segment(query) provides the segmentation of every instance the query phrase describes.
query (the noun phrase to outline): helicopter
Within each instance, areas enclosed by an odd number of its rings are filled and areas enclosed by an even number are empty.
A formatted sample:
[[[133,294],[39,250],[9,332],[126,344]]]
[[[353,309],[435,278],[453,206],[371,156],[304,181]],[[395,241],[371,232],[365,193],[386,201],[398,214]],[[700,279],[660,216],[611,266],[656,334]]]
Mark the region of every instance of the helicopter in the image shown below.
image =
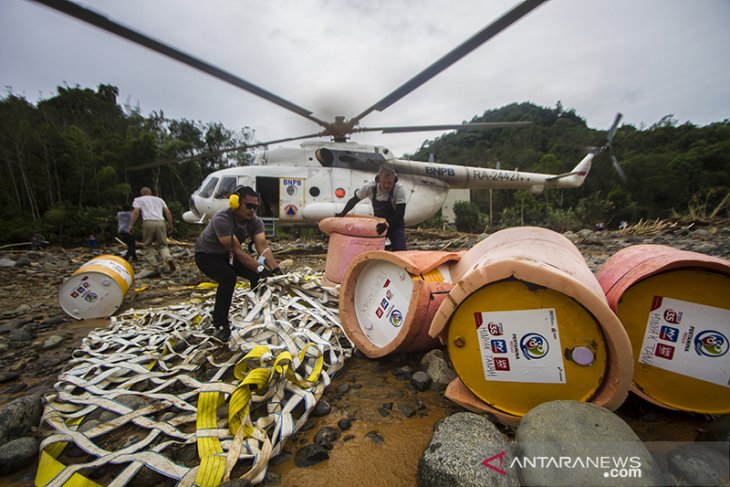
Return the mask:
[[[33,0],[195,68],[303,117],[322,127],[321,131],[305,135],[246,145],[174,160],[160,161],[128,168],[137,170],[229,152],[264,147],[255,157],[253,165],[227,168],[210,173],[189,199],[190,209],[182,215],[188,223],[205,223],[216,211],[228,207],[228,197],[238,185],[253,187],[260,195],[259,216],[276,220],[280,224],[316,223],[341,211],[358,188],[372,180],[382,164],[387,163],[393,166],[407,194],[405,224],[411,226],[425,221],[441,209],[450,189],[526,189],[536,193],[555,188],[577,188],[585,180],[595,156],[604,151],[610,151],[621,114],[617,115],[609,131],[606,144],[599,148],[592,148],[571,171],[561,174],[544,174],[398,159],[385,146],[360,144],[349,139],[352,134],[366,132],[397,133],[422,131],[469,130],[525,127],[531,123],[526,121],[482,122],[420,126],[360,127],[361,120],[374,111],[383,111],[548,0],[524,0],[389,94],[354,117],[336,116],[332,122],[316,117],[313,112],[224,70],[111,20],[100,14],[67,0]],[[302,142],[299,148],[266,149],[270,145],[291,141],[327,137],[332,141]],[[365,198],[351,212],[356,214],[373,215],[370,201]],[[617,159],[611,154],[615,169],[622,175]]]

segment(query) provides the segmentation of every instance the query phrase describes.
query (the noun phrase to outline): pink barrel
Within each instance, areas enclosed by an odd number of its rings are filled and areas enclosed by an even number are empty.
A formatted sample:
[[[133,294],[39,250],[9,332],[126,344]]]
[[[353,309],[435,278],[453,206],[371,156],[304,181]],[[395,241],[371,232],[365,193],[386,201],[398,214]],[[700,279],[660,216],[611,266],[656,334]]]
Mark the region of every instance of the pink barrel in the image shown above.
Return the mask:
[[[587,401],[612,410],[620,406],[628,395],[632,376],[632,364],[629,339],[619,320],[609,307],[601,288],[579,250],[565,236],[543,228],[522,227],[503,230],[491,235],[468,251],[451,268],[455,285],[436,313],[429,333],[445,342],[458,377],[447,388],[446,397],[471,410],[490,413],[503,423],[516,425],[525,413],[540,403],[560,399]]]
[[[451,281],[450,266],[460,258],[461,253],[429,251],[408,251],[396,252],[375,251],[362,254],[354,258],[345,273],[340,292],[340,317],[346,333],[360,351],[372,359],[395,353],[431,350],[439,346],[438,340],[428,336],[429,326],[435,313],[453,285]]]
[[[335,217],[326,218],[320,221],[319,229],[329,235],[328,250],[325,266],[325,282],[333,285],[340,284],[347,267],[354,258],[366,252],[385,249],[386,234],[379,235],[376,230],[376,226],[380,223],[386,223],[385,219],[375,217],[356,215],[351,215],[339,218]]]
[[[633,390],[637,395],[652,403],[671,409],[705,414],[722,415],[730,412],[730,261],[694,252],[684,251],[661,245],[637,245],[623,249],[608,259],[597,274],[597,278],[606,294],[609,304],[619,317],[630,338],[634,363]]]

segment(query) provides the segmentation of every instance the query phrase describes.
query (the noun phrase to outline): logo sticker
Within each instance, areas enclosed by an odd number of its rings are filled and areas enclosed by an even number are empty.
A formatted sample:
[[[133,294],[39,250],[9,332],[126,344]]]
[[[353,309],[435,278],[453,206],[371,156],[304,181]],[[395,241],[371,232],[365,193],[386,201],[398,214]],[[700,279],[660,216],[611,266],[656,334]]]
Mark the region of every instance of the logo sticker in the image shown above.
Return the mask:
[[[679,313],[673,309],[670,308],[665,310],[663,316],[665,321],[672,324],[677,324],[681,321],[682,313]]]
[[[494,359],[494,365],[496,370],[503,371],[510,371],[510,366],[509,359],[505,357],[497,357],[495,358]]]
[[[375,313],[376,313],[377,317],[380,318],[383,316],[383,310],[382,308],[378,308]]]
[[[528,360],[535,359],[540,359],[546,356],[549,350],[548,342],[546,340],[543,336],[537,333],[531,333],[524,335],[520,341],[519,347],[523,354]]]
[[[492,352],[495,353],[507,353],[507,345],[505,340],[492,340],[490,341]]]
[[[659,338],[666,341],[677,342],[679,335],[679,329],[663,325],[660,330]]]
[[[709,357],[719,357],[724,355],[728,350],[728,340],[723,334],[714,330],[706,330],[694,337],[694,347],[697,354]]]
[[[499,323],[490,322],[488,325],[488,330],[490,334],[495,336],[499,336],[503,335],[503,328],[501,323],[497,324]]]
[[[656,356],[664,358],[668,360],[672,360],[674,355],[675,347],[668,345],[661,344],[657,344],[655,351]]]
[[[390,323],[396,328],[401,326],[403,320],[403,316],[401,312],[399,310],[395,309],[391,312],[390,319]]]

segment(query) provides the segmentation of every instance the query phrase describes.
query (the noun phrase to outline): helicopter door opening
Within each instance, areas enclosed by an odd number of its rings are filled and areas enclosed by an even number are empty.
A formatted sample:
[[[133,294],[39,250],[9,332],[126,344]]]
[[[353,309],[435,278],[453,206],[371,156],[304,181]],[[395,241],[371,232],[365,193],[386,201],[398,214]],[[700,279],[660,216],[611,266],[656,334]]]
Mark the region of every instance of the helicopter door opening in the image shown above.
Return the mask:
[[[279,178],[271,177],[256,177],[256,190],[259,194],[259,208],[257,212],[258,215],[263,218],[279,218]]]

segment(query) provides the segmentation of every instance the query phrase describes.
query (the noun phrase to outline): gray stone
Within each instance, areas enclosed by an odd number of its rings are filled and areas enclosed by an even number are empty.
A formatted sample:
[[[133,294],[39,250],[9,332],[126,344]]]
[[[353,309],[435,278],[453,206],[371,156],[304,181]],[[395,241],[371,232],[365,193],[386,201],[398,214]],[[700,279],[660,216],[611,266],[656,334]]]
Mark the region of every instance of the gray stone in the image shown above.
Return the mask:
[[[416,371],[411,378],[410,383],[416,390],[421,391],[425,391],[431,383],[432,379],[426,372],[420,371]]]
[[[328,415],[332,410],[331,406],[325,399],[321,399],[317,404],[313,412],[312,411],[312,416],[316,417],[320,417]]]
[[[314,465],[328,459],[329,457],[327,450],[320,445],[314,444],[309,444],[298,450],[295,455],[295,463],[297,467],[304,468]]]
[[[715,442],[730,442],[730,415],[725,415],[714,420],[707,424],[702,432],[696,438],[697,441]]]
[[[319,444],[331,443],[336,440],[340,437],[340,433],[338,429],[330,426],[325,426],[319,430],[316,434],[314,439],[314,443]]]
[[[509,466],[512,456],[512,450],[508,438],[500,432],[494,424],[483,416],[468,412],[461,412],[450,416],[437,424],[431,441],[419,460],[417,472],[417,486],[422,487],[482,486],[520,486],[519,472]]]
[[[404,416],[409,418],[415,415],[416,413],[416,409],[406,404],[398,404],[398,408]]]
[[[21,397],[3,406],[0,410],[0,445],[4,444],[12,440],[25,436],[34,427],[38,426],[43,411],[43,407],[40,396],[35,394],[25,396]]]
[[[370,439],[377,445],[381,445],[384,443],[384,439],[382,435],[379,432],[375,431],[369,431],[365,436]]]
[[[544,403],[530,410],[522,419],[516,433],[518,445],[517,457],[521,462],[521,475],[525,486],[582,485],[602,486],[611,485],[650,486],[666,484],[666,480],[651,454],[630,427],[614,413],[593,404],[567,400],[560,400]]]
[[[39,328],[44,329],[52,327],[57,325],[66,323],[67,320],[62,316],[54,316],[56,317],[51,317],[44,320],[39,324]]]
[[[443,392],[449,384],[456,378],[456,374],[449,364],[442,350],[438,349],[434,349],[425,354],[422,358],[420,363],[432,380],[430,388],[439,392]]]
[[[0,448],[0,475],[4,475],[15,472],[32,463],[37,459],[39,444],[35,438],[29,437],[22,437],[3,444]]]
[[[16,329],[10,332],[9,339],[13,342],[29,342],[33,340],[36,336],[31,327],[26,325],[21,328]]]
[[[23,325],[23,322],[19,320],[8,320],[3,323],[0,327],[0,333],[6,333],[19,328]]]
[[[719,485],[728,485],[730,472],[730,464],[728,458],[727,443],[725,449],[724,455],[701,444],[691,443],[679,447],[667,453],[667,463],[670,471],[679,479],[690,485],[712,486]]]
[[[14,265],[14,267],[27,267],[31,265],[31,260],[26,256],[20,256],[16,261]]]
[[[58,346],[64,339],[64,337],[59,335],[52,335],[46,339],[43,343],[41,347],[42,349],[47,350],[52,349]]]
[[[4,383],[7,382],[12,381],[20,377],[20,373],[18,372],[4,371],[0,371],[0,383]]]
[[[351,428],[352,424],[352,423],[351,419],[345,417],[345,418],[340,419],[338,422],[338,427],[341,431],[345,431]]]
[[[399,380],[409,380],[411,377],[414,371],[413,367],[408,365],[397,368],[393,372],[395,378]]]

